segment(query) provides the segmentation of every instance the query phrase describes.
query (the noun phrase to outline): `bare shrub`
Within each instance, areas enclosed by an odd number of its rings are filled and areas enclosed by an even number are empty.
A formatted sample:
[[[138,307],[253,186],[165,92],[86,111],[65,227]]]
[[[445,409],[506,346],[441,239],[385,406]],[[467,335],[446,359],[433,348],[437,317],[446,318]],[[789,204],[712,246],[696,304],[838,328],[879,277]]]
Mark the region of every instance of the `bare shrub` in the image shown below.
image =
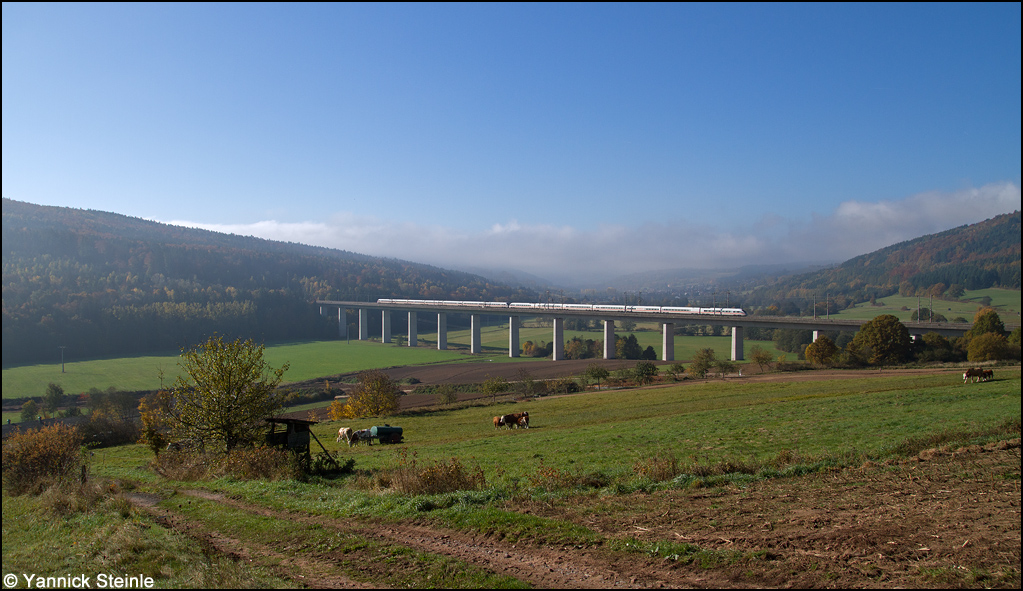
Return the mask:
[[[10,494],[15,495],[30,493],[38,494],[53,485],[60,485],[80,481],[84,476],[85,465],[81,447],[82,437],[77,428],[56,424],[51,426],[16,434],[4,441],[2,451],[2,476],[4,489]]]
[[[550,492],[561,489],[584,488],[601,488],[610,484],[610,478],[601,472],[581,473],[574,473],[545,465],[541,459],[541,464],[529,478],[530,484],[534,487]]]
[[[683,467],[681,462],[672,452],[662,456],[657,456],[644,460],[637,461],[633,467],[633,472],[638,475],[645,477],[655,482],[669,480],[674,478],[683,472]]]
[[[116,414],[106,409],[97,409],[89,414],[89,421],[79,427],[85,441],[104,447],[137,442],[140,438],[141,431],[139,425],[134,419]]]
[[[301,473],[295,455],[285,450],[264,446],[252,448],[244,448],[232,450],[224,459],[220,472],[226,475],[242,480],[284,480],[297,478]]]
[[[102,485],[94,481],[89,481],[84,483],[76,482],[67,482],[50,486],[39,495],[42,506],[52,515],[58,517],[64,517],[78,513],[86,512],[96,505],[106,495]]]
[[[399,465],[391,474],[390,484],[398,492],[409,495],[434,494],[464,490],[482,490],[486,485],[485,477],[480,467],[470,468],[464,467],[456,457],[447,462],[441,462],[424,466],[418,464],[415,451],[410,457],[406,448],[399,454]]]
[[[281,480],[297,478],[301,473],[298,462],[294,455],[287,451],[265,446],[251,448],[237,448],[229,453],[192,450],[167,450],[155,457],[150,466],[157,473],[171,480],[192,481],[228,476],[242,480]]]
[[[189,481],[195,481],[205,479],[207,475],[213,473],[218,462],[219,458],[213,454],[189,450],[179,450],[169,449],[155,457],[150,465],[154,472],[170,480]]]

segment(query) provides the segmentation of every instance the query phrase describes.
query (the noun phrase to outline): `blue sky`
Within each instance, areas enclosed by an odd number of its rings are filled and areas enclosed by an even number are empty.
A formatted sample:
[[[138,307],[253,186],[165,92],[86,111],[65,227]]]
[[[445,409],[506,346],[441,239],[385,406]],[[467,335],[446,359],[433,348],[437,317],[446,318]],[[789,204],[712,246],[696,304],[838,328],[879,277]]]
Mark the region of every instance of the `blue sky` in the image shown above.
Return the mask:
[[[654,269],[732,266],[748,263],[841,260],[893,243],[1020,209],[1020,4],[801,5],[267,5],[221,4],[157,5],[3,4],[3,197],[35,203],[91,209],[448,266],[516,268],[550,277],[594,277]]]

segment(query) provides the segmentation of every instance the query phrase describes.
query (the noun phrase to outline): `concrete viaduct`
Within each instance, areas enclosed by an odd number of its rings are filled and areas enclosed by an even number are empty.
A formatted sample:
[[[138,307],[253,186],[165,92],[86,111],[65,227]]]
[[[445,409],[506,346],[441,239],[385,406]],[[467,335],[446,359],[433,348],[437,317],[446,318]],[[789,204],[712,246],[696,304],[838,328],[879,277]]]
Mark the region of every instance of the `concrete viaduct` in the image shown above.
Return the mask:
[[[513,309],[486,307],[482,301],[479,306],[468,306],[463,302],[457,305],[435,304],[419,306],[407,304],[318,300],[321,315],[332,315],[332,309],[337,309],[340,337],[347,337],[347,310],[358,310],[358,340],[369,340],[369,315],[371,311],[381,311],[382,325],[381,341],[388,344],[392,338],[391,313],[398,311],[408,312],[407,345],[413,347],[418,346],[417,325],[419,312],[437,315],[437,349],[447,349],[447,313],[469,314],[471,321],[470,353],[477,354],[482,352],[480,331],[482,316],[509,315],[509,357],[518,357],[520,352],[519,333],[522,316],[553,318],[553,361],[565,360],[563,327],[565,318],[596,318],[603,321],[604,359],[613,359],[615,355],[615,320],[656,321],[662,325],[662,361],[674,361],[674,325],[714,325],[731,327],[731,360],[744,361],[743,334],[745,328],[792,329],[812,330],[815,341],[821,331],[856,331],[869,320],[834,319],[776,316],[722,316],[707,314],[680,314],[655,312],[554,309]],[[972,323],[903,322],[915,338],[932,331],[947,337],[961,336],[972,327]]]

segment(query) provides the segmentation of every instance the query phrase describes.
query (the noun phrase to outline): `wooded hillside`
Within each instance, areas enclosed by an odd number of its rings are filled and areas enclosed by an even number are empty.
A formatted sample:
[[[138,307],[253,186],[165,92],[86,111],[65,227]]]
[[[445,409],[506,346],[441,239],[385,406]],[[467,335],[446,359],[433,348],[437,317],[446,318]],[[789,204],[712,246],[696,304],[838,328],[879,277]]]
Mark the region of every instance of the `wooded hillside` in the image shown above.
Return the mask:
[[[744,296],[743,306],[761,308],[772,306],[781,313],[791,314],[809,311],[816,293],[820,313],[824,311],[822,298],[829,297],[832,311],[858,303],[895,294],[957,297],[962,291],[998,287],[1021,289],[1021,213],[1016,212],[999,216],[983,222],[917,238],[853,258],[834,268],[780,278],[752,289]]]
[[[335,250],[172,226],[111,213],[36,205],[4,199],[2,230],[3,266],[3,366],[59,359],[58,347],[65,346],[78,358],[166,351],[191,345],[215,332],[227,336],[242,336],[268,342],[297,339],[328,338],[337,335],[336,322],[321,318],[313,302],[318,299],[371,300],[383,297],[463,299],[536,298],[534,293],[490,282],[478,276],[395,259],[384,259]]]

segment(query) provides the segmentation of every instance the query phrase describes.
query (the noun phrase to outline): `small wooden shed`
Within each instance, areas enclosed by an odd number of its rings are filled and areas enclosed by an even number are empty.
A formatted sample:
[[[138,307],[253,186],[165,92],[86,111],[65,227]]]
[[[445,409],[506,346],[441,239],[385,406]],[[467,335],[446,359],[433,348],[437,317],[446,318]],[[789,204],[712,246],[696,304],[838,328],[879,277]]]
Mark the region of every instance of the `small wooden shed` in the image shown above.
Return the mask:
[[[271,446],[290,450],[300,454],[309,455],[311,438],[312,434],[310,428],[317,421],[287,418],[269,418],[265,419],[270,425],[270,430],[266,437],[266,443]],[[278,425],[284,428],[278,431]]]

